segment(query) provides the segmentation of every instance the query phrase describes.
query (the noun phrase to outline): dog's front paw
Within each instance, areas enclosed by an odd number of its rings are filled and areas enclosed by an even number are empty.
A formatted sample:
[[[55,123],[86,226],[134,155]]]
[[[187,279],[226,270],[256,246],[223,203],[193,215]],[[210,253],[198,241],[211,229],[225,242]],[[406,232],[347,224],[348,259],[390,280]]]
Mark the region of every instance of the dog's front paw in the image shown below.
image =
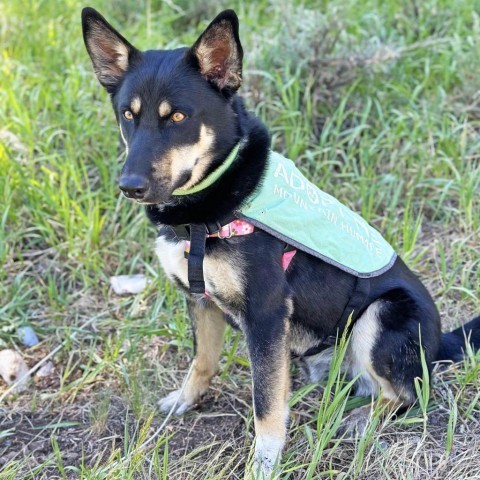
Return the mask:
[[[180,389],[172,392],[168,395],[160,400],[158,404],[160,411],[164,413],[169,413],[172,409],[172,414],[177,415],[183,415],[194,407],[195,402],[189,401],[185,396],[184,392]]]
[[[280,480],[280,473],[278,469],[273,467],[272,465],[268,465],[265,461],[255,460],[253,464],[252,470],[252,474],[250,478],[253,480]]]
[[[278,465],[280,461],[284,443],[283,439],[281,439],[268,435],[256,436],[255,449],[255,459],[253,467],[254,478],[257,480],[267,480],[279,478],[279,472]]]

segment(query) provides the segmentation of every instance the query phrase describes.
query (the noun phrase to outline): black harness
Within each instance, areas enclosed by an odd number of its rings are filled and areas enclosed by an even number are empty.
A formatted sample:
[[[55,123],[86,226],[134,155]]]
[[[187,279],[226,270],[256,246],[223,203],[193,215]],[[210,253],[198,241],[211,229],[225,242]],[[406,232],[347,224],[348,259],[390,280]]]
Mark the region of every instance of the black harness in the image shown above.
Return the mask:
[[[188,271],[189,291],[193,294],[205,294],[205,285],[203,267],[203,262],[205,254],[205,247],[207,235],[212,235],[219,232],[224,224],[232,222],[236,217],[232,215],[225,218],[222,222],[198,223],[186,224],[166,227],[170,229],[178,240],[185,240],[190,241],[190,249],[188,257]]]
[[[205,294],[205,285],[203,267],[205,252],[206,239],[208,235],[212,235],[219,232],[225,224],[230,222],[237,218],[233,215],[225,218],[223,222],[197,223],[169,226],[162,226],[171,230],[176,239],[181,240],[185,240],[190,242],[190,250],[188,254],[188,277],[190,294]],[[353,291],[335,327],[336,334],[338,334],[346,329],[351,330],[355,322],[363,311],[366,305],[370,290],[370,279],[356,277]],[[333,335],[327,335],[315,346],[310,348],[302,355],[303,357],[316,355],[325,349],[335,344],[337,337]],[[285,252],[293,248],[289,245],[286,245]]]

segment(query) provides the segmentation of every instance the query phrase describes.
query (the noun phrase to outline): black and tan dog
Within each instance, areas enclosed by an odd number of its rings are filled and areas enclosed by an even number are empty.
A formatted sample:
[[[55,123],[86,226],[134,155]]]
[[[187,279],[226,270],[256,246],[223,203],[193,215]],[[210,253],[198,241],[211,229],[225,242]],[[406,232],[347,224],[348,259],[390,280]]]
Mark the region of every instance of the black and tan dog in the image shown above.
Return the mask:
[[[428,367],[440,359],[461,360],[467,335],[474,347],[480,346],[480,316],[461,329],[442,335],[438,312],[427,290],[398,257],[383,274],[368,278],[360,278],[299,249],[286,270],[282,265],[286,243],[260,227],[245,235],[224,234],[220,227],[231,223],[241,206],[262,182],[269,155],[270,140],[266,127],[246,109],[236,93],[242,82],[242,48],[239,38],[237,16],[229,9],[216,17],[191,48],[139,51],[106,22],[96,10],[85,8],[82,15],[84,38],[97,77],[110,95],[127,153],[119,185],[126,196],[146,206],[147,217],[160,228],[156,250],[167,276],[188,294],[190,315],[194,326],[196,351],[192,373],[183,392],[173,392],[160,402],[161,410],[182,414],[199,402],[217,369],[226,322],[242,330],[246,337],[252,370],[256,439],[256,457],[266,472],[270,471],[284,448],[288,423],[289,365],[291,352],[303,359],[312,380],[318,381],[327,371],[332,348],[329,340],[345,329],[346,319],[353,312],[353,324],[347,361],[350,374],[359,376],[357,394],[377,396],[382,389],[382,398],[395,406],[408,405],[415,401],[414,378],[422,376],[420,348],[424,350]],[[191,240],[190,258],[185,258],[186,240]]]

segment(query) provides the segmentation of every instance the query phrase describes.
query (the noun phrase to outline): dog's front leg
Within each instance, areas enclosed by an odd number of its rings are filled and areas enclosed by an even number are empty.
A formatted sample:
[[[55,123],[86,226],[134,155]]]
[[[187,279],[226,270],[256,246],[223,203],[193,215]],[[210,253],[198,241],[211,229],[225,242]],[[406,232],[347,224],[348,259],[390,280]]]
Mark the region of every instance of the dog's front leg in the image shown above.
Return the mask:
[[[159,401],[160,411],[167,412],[175,405],[173,412],[177,415],[181,415],[191,409],[200,399],[203,394],[208,390],[211,379],[217,371],[219,358],[221,353],[226,325],[223,312],[211,302],[189,300],[189,313],[193,325],[195,342],[195,354],[193,362],[193,368],[184,388],[173,392]]]
[[[289,365],[290,354],[288,344],[289,318],[291,314],[291,300],[283,298],[276,306],[265,305],[262,311],[250,312],[246,320],[246,334],[252,372],[253,382],[254,419],[256,436],[255,451],[255,470],[261,469],[264,474],[269,475],[280,458],[286,439],[289,410],[288,401],[290,384]]]

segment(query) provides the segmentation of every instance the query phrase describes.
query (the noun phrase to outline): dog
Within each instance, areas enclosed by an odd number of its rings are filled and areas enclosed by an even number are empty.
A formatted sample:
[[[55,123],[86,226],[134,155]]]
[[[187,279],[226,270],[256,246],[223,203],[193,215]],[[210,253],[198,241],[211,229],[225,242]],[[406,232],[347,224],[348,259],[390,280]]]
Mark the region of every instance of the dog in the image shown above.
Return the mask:
[[[241,330],[246,338],[252,373],[256,460],[265,474],[271,472],[280,458],[287,436],[290,354],[298,357],[313,382],[326,376],[336,337],[348,330],[351,336],[345,365],[352,377],[358,376],[356,394],[378,397],[390,408],[406,407],[416,401],[415,378],[422,377],[421,350],[430,371],[435,360],[461,360],[468,340],[474,349],[480,347],[480,316],[450,333],[442,334],[438,311],[424,285],[361,218],[337,205],[336,201],[313,186],[286,160],[271,154],[269,133],[260,120],[246,110],[237,92],[241,85],[243,51],[239,36],[238,18],[232,10],[223,11],[208,26],[191,48],[139,51],[91,7],[82,11],[83,38],[97,77],[110,96],[127,155],[118,186],[126,197],[144,205],[148,217],[159,229],[155,250],[166,274],[186,295],[196,343],[192,370],[183,390],[172,392],[159,402],[161,411],[182,414],[193,408],[205,393],[217,369],[227,323]],[[276,205],[288,200],[303,207],[301,214],[277,212]],[[320,253],[308,243],[311,236],[325,245],[332,235],[344,236]],[[368,256],[382,253],[382,261],[365,272],[358,266]],[[275,194],[258,191],[274,177],[285,185],[274,186]],[[279,228],[261,219],[269,214],[273,223],[282,214],[284,223]],[[324,222],[336,228],[333,234],[325,233]],[[254,208],[259,197],[268,204]],[[356,245],[364,249],[356,260]],[[343,219],[348,217],[350,223],[343,229]],[[334,226],[341,215],[342,227]]]

